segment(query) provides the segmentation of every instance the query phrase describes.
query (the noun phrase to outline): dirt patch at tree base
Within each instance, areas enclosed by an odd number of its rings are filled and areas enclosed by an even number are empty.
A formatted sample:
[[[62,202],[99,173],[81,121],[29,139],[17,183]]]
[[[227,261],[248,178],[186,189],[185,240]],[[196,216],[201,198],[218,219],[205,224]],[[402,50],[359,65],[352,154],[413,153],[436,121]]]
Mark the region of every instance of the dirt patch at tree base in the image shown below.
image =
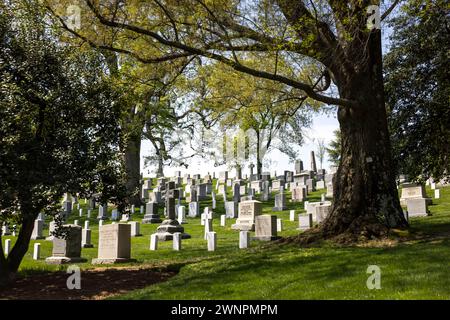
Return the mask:
[[[163,271],[152,268],[129,268],[103,268],[84,270],[81,271],[81,289],[68,289],[67,284],[68,279],[72,274],[64,272],[52,272],[40,274],[34,274],[19,278],[7,288],[0,289],[0,299],[41,300],[99,300],[128,292],[134,290],[143,288],[150,285],[165,281],[177,274],[175,271]]]

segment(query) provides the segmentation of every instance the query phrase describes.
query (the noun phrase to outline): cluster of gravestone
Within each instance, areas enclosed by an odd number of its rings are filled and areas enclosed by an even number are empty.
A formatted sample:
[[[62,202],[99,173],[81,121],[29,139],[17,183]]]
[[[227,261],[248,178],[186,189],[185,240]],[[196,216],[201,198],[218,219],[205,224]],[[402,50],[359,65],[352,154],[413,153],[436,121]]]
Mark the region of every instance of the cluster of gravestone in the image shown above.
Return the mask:
[[[141,224],[159,224],[154,234],[150,235],[150,250],[157,250],[159,241],[173,241],[173,250],[181,250],[181,241],[192,237],[185,231],[183,225],[188,223],[188,218],[200,217],[200,222],[204,229],[204,236],[209,252],[217,249],[217,235],[213,228],[214,211],[217,206],[217,196],[222,195],[225,213],[220,216],[220,226],[225,228],[227,219],[234,219],[231,229],[239,231],[239,248],[248,248],[250,244],[250,233],[255,232],[254,240],[271,241],[279,238],[277,233],[283,231],[283,221],[273,214],[262,214],[262,203],[273,201],[273,212],[283,211],[287,209],[286,190],[291,192],[291,203],[303,202],[306,213],[296,214],[296,210],[290,210],[289,221],[298,221],[298,230],[304,231],[323,221],[331,211],[332,205],[334,173],[316,169],[314,159],[311,164],[311,170],[304,170],[302,161],[295,161],[295,171],[284,171],[282,175],[266,172],[259,175],[253,173],[254,166],[250,165],[250,175],[242,176],[240,167],[232,180],[227,171],[220,172],[218,178],[208,173],[203,178],[198,174],[191,176],[187,173],[183,178],[178,170],[173,178],[158,178],[153,188],[152,179],[142,180],[142,199],[145,204],[140,207],[139,213],[143,216]],[[52,236],[57,224],[53,221],[49,222],[49,237],[43,237],[44,217],[41,213],[35,221],[32,240],[45,239],[53,242],[52,256],[45,259],[48,263],[57,264],[84,261],[81,255],[81,248],[93,248],[89,226],[92,211],[97,207],[96,198],[83,199],[88,208],[85,216],[77,196],[65,194],[60,215],[64,221],[75,212],[81,219],[85,218],[83,229],[79,224],[79,220],[74,220],[73,224],[64,225],[69,231],[64,239]],[[99,223],[98,257],[91,262],[99,264],[131,261],[131,237],[141,236],[139,221],[131,221],[131,215],[136,214],[134,205],[127,213],[121,214],[113,208],[108,216],[108,203],[98,205],[98,214],[96,218]],[[424,185],[413,184],[402,181],[401,205],[406,206],[405,218],[429,215],[428,209],[431,199],[426,196]],[[325,190],[321,195],[321,201],[313,202],[307,200],[309,193],[318,190]],[[16,235],[16,226],[12,226],[12,230],[6,225],[2,225],[2,235]],[[435,198],[440,198],[440,191],[431,179],[426,182],[435,192]],[[34,243],[33,259],[40,259],[40,244]],[[5,250],[7,255],[12,241],[8,238],[5,243]],[[201,202],[208,202],[208,206],[200,213]],[[226,192],[231,189],[232,196],[228,200]],[[164,209],[163,220],[158,210]],[[113,224],[105,224],[106,220],[111,220]],[[183,199],[188,208],[182,204]]]

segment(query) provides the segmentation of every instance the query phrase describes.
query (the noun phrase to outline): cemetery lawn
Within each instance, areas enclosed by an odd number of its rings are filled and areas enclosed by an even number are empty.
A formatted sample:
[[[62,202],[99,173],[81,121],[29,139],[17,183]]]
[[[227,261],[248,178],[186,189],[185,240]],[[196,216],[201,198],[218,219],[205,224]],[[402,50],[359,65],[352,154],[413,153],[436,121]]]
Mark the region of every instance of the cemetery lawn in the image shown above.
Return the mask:
[[[119,267],[147,268],[157,272],[174,273],[162,282],[145,286],[137,286],[138,290],[126,289],[111,297],[115,299],[174,299],[189,300],[212,299],[450,299],[450,278],[448,274],[450,262],[450,187],[441,188],[441,199],[434,199],[430,209],[432,216],[410,219],[411,231],[399,233],[402,240],[395,239],[358,246],[340,246],[327,242],[307,248],[291,245],[251,241],[251,248],[243,250],[238,249],[238,232],[230,229],[234,220],[227,219],[227,227],[219,227],[219,216],[225,212],[219,195],[213,229],[218,233],[218,250],[208,253],[199,218],[191,219],[184,226],[186,232],[192,235],[192,239],[183,240],[181,252],[172,251],[172,242],[160,242],[157,251],[149,251],[149,238],[158,225],[141,225],[142,237],[132,238],[132,256],[138,262]],[[31,242],[30,249],[21,266],[21,276],[32,277],[37,274],[66,270],[67,266],[53,266],[45,264],[44,259],[37,261],[31,260],[33,243],[38,242],[42,244],[41,257],[51,256],[51,243],[43,240]],[[304,212],[302,203],[288,203],[288,210],[281,212],[271,212],[273,201],[264,204],[263,213],[272,213],[283,219],[283,232],[278,234],[285,237],[299,233],[296,229],[298,222],[289,222],[289,209],[296,209],[296,213]],[[82,249],[82,255],[88,262],[78,264],[82,270],[104,268],[115,268],[120,266],[94,266],[89,263],[97,255],[98,230],[95,220],[91,219],[94,248]],[[381,289],[369,290],[365,284],[369,276],[367,269],[369,265],[377,265],[381,270]],[[308,196],[308,201],[320,201],[320,190]],[[130,273],[130,282],[139,280]],[[134,219],[140,221],[143,216],[136,214]],[[211,202],[201,203],[201,210]],[[427,193],[430,197],[434,192],[427,188]],[[82,223],[84,218],[73,217]]]

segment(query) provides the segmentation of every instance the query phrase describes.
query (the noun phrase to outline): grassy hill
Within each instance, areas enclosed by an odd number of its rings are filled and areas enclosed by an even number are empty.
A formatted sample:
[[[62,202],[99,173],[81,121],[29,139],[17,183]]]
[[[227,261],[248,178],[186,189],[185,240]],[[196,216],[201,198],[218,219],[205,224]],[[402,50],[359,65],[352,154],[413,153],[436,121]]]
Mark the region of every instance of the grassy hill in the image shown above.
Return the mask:
[[[157,251],[149,251],[149,235],[155,231],[157,225],[141,225],[142,237],[132,238],[132,257],[138,260],[134,264],[164,269],[177,270],[178,274],[167,281],[114,297],[118,299],[400,299],[450,299],[450,278],[447,273],[450,262],[450,187],[441,189],[441,199],[434,199],[430,209],[432,216],[410,219],[411,231],[402,234],[404,241],[373,242],[364,246],[340,246],[327,242],[309,248],[252,241],[250,249],[238,249],[239,233],[230,227],[234,220],[227,219],[227,227],[219,227],[219,216],[224,213],[222,199],[219,195],[213,226],[218,235],[218,250],[208,253],[199,218],[191,219],[184,226],[187,233],[191,234],[192,239],[183,240],[181,252],[172,251],[172,242],[160,242]],[[52,243],[41,240],[32,242],[21,267],[21,274],[32,276],[35,272],[65,270],[68,266],[49,266],[43,259],[36,261],[31,259],[33,242],[41,242],[43,258],[51,255]],[[284,231],[278,234],[284,237],[297,234],[297,222],[289,222],[289,209],[297,209],[297,213],[303,212],[303,203],[288,203],[288,210],[281,212],[272,212],[273,200],[263,205],[263,213],[272,213],[283,219]],[[381,289],[369,290],[365,284],[369,276],[367,269],[369,265],[377,265],[381,271]],[[89,262],[78,264],[83,269],[93,268],[89,261],[97,255],[97,247],[82,250],[82,255]],[[94,245],[98,244],[98,227],[95,219],[90,219]],[[307,198],[311,201],[319,201],[322,191],[316,191]],[[84,219],[73,215],[70,220],[77,219],[83,224]],[[210,206],[210,201],[201,204],[201,212],[205,206]],[[139,214],[135,214],[135,221],[142,218]],[[91,216],[96,218],[96,210]]]

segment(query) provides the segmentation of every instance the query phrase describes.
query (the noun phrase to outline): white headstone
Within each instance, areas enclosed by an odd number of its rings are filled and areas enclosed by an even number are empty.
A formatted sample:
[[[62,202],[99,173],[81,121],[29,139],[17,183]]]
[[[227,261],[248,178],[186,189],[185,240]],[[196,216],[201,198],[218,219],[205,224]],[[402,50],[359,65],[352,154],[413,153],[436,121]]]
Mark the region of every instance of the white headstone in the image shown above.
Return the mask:
[[[127,222],[131,225],[131,237],[138,237],[143,235],[140,232],[140,223],[136,221],[129,221],[131,222]]]
[[[83,209],[79,209],[79,216],[82,217],[83,215]]]
[[[179,206],[178,209],[178,219],[177,219],[180,224],[185,224],[187,223],[186,218],[186,207],[184,206]]]
[[[11,246],[11,239],[6,239],[5,242],[4,252],[5,256],[9,255],[10,250]]]
[[[56,228],[56,223],[55,221],[51,221],[49,224],[49,234],[47,238],[45,239],[48,240],[52,241],[54,238],[54,236],[52,234],[53,230],[54,232]]]
[[[416,217],[427,216],[428,214],[428,208],[427,203],[425,198],[421,199],[420,198],[416,199],[406,199],[408,215],[410,217]]]
[[[173,235],[173,250],[178,251],[182,250],[181,249],[181,243],[182,237],[180,232],[175,232]]]
[[[435,199],[439,199],[440,197],[440,189],[435,189],[434,195]]]
[[[86,229],[82,229],[82,247],[85,248],[92,248],[93,246],[91,242],[91,235],[92,231],[91,230],[87,228],[88,229],[84,228]]]
[[[226,225],[226,215],[221,215],[220,218],[220,226],[225,227]]]
[[[253,231],[255,227],[255,217],[262,214],[262,203],[255,200],[245,201],[239,203],[239,216],[234,225],[232,225],[232,229],[236,230],[240,230]]]
[[[216,232],[208,232],[207,235],[207,241],[208,251],[215,251],[217,246],[217,236]]]
[[[205,224],[206,215],[203,213],[202,212],[200,221],[202,226],[206,225]]]
[[[34,244],[33,253],[33,260],[39,260],[40,258],[40,249],[41,245],[40,243],[36,243]]]
[[[204,237],[205,241],[207,239],[207,235],[208,233],[213,231],[213,228],[212,219],[210,219],[206,218],[204,221]]]
[[[34,225],[34,227],[31,238],[32,240],[43,239],[43,220],[35,220]]]
[[[250,244],[250,232],[248,231],[240,231],[239,236],[239,248],[242,249],[248,248]]]
[[[278,218],[277,221],[277,232],[279,232],[283,231],[283,222],[281,218]]]
[[[156,234],[152,234],[150,237],[150,250],[154,251],[157,250],[158,244],[158,235]]]
[[[299,230],[306,230],[311,228],[313,224],[313,218],[312,214],[300,214],[298,215],[299,223]]]
[[[290,221],[295,221],[295,210],[290,210]]]

